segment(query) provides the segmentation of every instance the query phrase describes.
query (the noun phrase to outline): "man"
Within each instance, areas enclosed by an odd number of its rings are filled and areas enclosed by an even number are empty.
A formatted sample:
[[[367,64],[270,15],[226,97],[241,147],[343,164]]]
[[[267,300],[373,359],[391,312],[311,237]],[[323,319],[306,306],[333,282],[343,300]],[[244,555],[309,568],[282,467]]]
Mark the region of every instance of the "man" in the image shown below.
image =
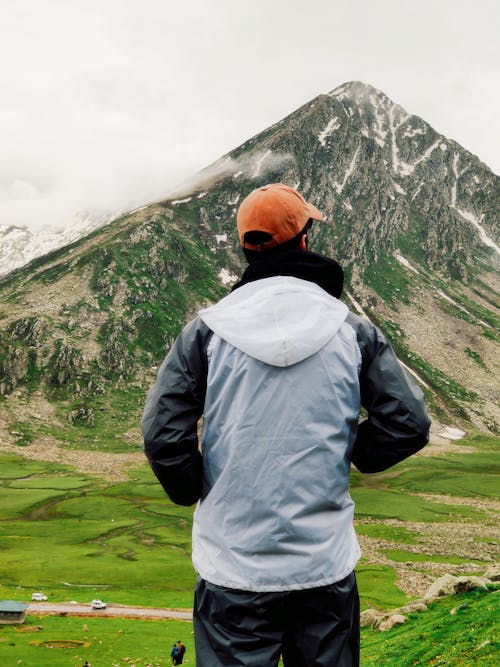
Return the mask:
[[[186,651],[185,645],[184,645],[182,641],[179,640],[177,643],[178,653],[178,660],[177,665],[183,664],[183,658]]]
[[[233,292],[186,325],[160,369],[148,398],[142,422],[146,453],[153,470],[172,501],[186,506],[199,500],[193,522],[193,563],[199,575],[195,594],[194,621],[197,662],[201,667],[276,667],[281,654],[286,667],[350,667],[359,664],[359,603],[354,571],[360,552],[353,526],[353,504],[348,491],[351,460],[361,472],[382,471],[422,448],[428,440],[429,422],[420,390],[405,373],[381,332],[341,303],[343,273],[337,262],[307,250],[307,233],[313,220],[321,221],[324,216],[295,190],[279,183],[256,189],[241,203],[237,217],[239,237],[249,265]],[[198,450],[197,421],[203,415],[202,451]],[[368,417],[358,425],[361,404],[366,409]]]

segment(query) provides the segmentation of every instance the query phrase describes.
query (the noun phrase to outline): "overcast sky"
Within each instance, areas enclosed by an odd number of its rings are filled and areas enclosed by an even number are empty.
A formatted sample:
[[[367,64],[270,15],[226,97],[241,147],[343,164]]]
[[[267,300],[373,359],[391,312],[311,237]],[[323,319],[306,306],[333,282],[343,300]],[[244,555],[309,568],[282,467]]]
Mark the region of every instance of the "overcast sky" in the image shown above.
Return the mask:
[[[377,87],[411,113],[421,116],[438,131],[459,142],[499,174],[499,50],[500,2],[494,0],[118,0],[0,0],[0,223],[24,225],[34,228],[67,226],[75,212],[86,209],[119,211],[165,196],[186,178],[321,93],[327,93],[346,81],[359,80]]]

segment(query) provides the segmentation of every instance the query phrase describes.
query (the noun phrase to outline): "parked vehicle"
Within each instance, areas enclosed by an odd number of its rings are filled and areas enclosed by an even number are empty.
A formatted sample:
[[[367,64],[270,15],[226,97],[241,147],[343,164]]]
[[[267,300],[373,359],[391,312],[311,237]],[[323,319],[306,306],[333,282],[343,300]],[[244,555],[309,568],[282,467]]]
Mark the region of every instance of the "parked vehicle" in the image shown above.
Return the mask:
[[[108,605],[104,602],[98,599],[94,599],[93,601],[92,599],[91,605],[93,609],[105,609],[107,606]]]
[[[34,592],[31,597],[32,601],[47,601],[47,595],[44,594],[39,592]]]

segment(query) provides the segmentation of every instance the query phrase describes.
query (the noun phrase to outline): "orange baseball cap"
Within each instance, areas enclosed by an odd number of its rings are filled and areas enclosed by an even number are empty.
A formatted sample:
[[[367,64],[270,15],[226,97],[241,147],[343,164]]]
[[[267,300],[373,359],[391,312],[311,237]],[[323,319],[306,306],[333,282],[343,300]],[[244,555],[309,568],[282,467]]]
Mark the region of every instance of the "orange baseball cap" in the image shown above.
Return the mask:
[[[242,202],[237,213],[237,224],[240,242],[245,249],[261,251],[266,250],[291,240],[303,231],[309,219],[321,221],[325,218],[320,211],[314,206],[305,201],[301,194],[291,187],[278,183],[263,186],[251,192]],[[269,233],[273,238],[264,243],[257,245],[245,241],[245,233],[254,231]]]

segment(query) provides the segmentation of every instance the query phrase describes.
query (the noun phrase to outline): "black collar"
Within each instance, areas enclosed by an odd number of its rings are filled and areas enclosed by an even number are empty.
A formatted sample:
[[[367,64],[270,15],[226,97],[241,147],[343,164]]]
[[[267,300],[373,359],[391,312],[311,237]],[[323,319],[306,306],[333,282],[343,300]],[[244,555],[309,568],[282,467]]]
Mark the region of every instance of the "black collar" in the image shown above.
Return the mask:
[[[291,276],[315,283],[331,295],[337,298],[341,295],[343,287],[343,271],[340,265],[334,260],[316,253],[294,249],[281,252],[264,253],[249,264],[240,281],[234,285],[233,290],[238,288],[247,283],[266,278],[277,276]]]

